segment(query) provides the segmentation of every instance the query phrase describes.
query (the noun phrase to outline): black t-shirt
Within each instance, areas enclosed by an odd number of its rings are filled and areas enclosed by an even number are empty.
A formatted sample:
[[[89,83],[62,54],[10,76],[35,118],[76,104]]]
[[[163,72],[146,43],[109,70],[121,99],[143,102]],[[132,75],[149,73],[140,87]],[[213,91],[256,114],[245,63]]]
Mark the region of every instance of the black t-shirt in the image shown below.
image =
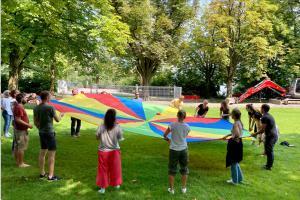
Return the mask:
[[[227,110],[225,107],[225,110],[222,106],[220,109],[220,110],[223,114],[227,114],[225,115],[227,116],[222,116],[222,119],[228,120],[229,119],[229,115],[226,115],[229,114],[230,111],[228,107]]]
[[[203,104],[201,104],[197,107],[199,108],[197,113],[199,117],[200,116],[201,116],[209,110],[209,109],[207,106],[205,109]]]
[[[251,118],[258,119],[258,120],[261,119],[262,115],[259,111],[256,110],[252,112],[248,112],[248,114]]]
[[[277,133],[275,121],[273,117],[268,113],[266,113],[262,116],[261,121],[261,123],[266,125],[265,131],[266,139],[269,138],[277,137]]]

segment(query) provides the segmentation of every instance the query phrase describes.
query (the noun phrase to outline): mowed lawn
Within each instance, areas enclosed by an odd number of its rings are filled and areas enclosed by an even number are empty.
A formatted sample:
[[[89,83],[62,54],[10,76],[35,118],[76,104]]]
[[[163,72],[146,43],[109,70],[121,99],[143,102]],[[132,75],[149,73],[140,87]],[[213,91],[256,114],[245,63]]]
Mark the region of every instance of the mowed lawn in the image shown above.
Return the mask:
[[[229,185],[225,182],[230,176],[230,170],[225,168],[226,141],[215,141],[189,144],[190,161],[189,165],[190,173],[188,181],[188,190],[186,194],[180,194],[180,177],[178,173],[176,181],[175,195],[171,195],[166,192],[168,185],[167,167],[168,163],[168,144],[162,139],[138,135],[126,132],[125,139],[121,144],[122,154],[123,178],[124,182],[120,190],[108,189],[104,195],[98,193],[95,184],[95,180],[97,165],[97,149],[98,143],[95,138],[96,126],[84,123],[79,138],[70,138],[70,118],[66,115],[61,123],[55,124],[58,146],[55,173],[64,179],[57,182],[49,182],[38,178],[39,172],[38,167],[39,137],[36,129],[31,130],[29,148],[26,152],[25,161],[32,166],[24,169],[16,168],[11,152],[11,139],[2,138],[1,157],[2,166],[1,181],[1,194],[3,200],[35,200],[84,199],[90,200],[97,199],[139,199],[190,199],[194,200],[205,199],[224,200],[237,199],[273,200],[300,199],[300,108],[275,108],[270,110],[275,118],[281,132],[280,141],[286,141],[297,146],[291,149],[277,144],[275,148],[275,162],[272,172],[261,169],[267,158],[260,156],[264,148],[251,145],[251,140],[244,140],[244,159],[241,163],[241,167],[244,174],[245,184],[236,186]],[[218,117],[218,109],[211,108],[207,117]],[[248,117],[244,109],[242,117],[244,124],[248,128]],[[32,123],[32,110],[27,110],[30,116]],[[186,109],[191,112],[193,108]]]

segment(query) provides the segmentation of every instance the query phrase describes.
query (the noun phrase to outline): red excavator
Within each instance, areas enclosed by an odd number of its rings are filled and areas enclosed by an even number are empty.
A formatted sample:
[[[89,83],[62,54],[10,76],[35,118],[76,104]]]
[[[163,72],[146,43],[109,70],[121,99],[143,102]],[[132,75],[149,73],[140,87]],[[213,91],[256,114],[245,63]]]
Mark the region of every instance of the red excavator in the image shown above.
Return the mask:
[[[300,101],[300,99],[296,99],[299,98],[300,98],[300,78],[296,78],[298,79],[295,79],[290,87],[288,95],[286,91],[286,90],[269,79],[266,79],[253,87],[249,88],[246,92],[239,97],[238,102],[240,103],[250,96],[260,91],[265,88],[268,88],[279,94],[283,98],[283,103],[287,104],[290,102],[296,102]]]

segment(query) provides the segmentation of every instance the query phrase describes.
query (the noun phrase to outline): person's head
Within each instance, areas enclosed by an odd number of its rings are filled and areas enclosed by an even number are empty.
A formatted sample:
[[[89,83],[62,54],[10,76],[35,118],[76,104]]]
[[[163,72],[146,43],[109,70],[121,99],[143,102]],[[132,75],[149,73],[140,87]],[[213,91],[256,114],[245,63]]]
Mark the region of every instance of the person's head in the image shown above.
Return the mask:
[[[16,95],[16,101],[20,104],[26,104],[27,102],[26,94],[24,93],[20,93]]]
[[[36,93],[32,93],[31,96],[32,99],[35,99],[37,97]]]
[[[236,121],[241,119],[241,113],[239,109],[238,108],[234,108],[231,113],[231,115],[232,119]]]
[[[72,95],[77,95],[78,94],[78,90],[75,88],[73,88],[72,91]]]
[[[45,102],[43,103],[48,102],[49,102],[50,98],[50,92],[48,91],[42,91],[40,94],[40,95],[42,102]]]
[[[247,104],[246,106],[246,110],[249,112],[253,112],[254,110],[253,104]]]
[[[20,90],[15,89],[10,92],[10,96],[13,98],[16,98],[17,94],[21,93],[18,91]]]
[[[184,100],[184,96],[182,94],[179,98],[180,101],[183,101]]]
[[[108,109],[105,115],[104,120],[104,125],[106,129],[110,130],[115,126],[116,120],[116,110],[114,109]]]
[[[227,109],[228,108],[228,104],[226,100],[225,100],[221,102],[221,106],[223,109]]]
[[[9,90],[5,90],[3,93],[3,97],[5,98],[9,98],[10,96],[10,91]]]
[[[270,106],[267,104],[263,104],[261,107],[261,112],[264,113],[268,113],[270,109]]]
[[[135,94],[135,98],[138,99],[139,97],[139,93],[137,91]]]
[[[205,99],[203,102],[203,105],[206,106],[208,105],[208,100]]]
[[[184,120],[186,117],[186,112],[183,110],[179,110],[177,113],[178,122],[179,121],[184,121]]]

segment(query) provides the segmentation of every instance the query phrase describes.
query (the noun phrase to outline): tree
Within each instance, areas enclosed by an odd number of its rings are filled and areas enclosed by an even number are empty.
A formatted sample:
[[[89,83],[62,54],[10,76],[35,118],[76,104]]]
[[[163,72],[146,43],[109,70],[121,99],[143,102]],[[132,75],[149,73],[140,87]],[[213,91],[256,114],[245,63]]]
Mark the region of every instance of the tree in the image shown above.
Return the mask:
[[[176,62],[180,56],[179,53],[181,49],[181,44],[183,37],[186,32],[185,24],[195,16],[195,9],[193,9],[193,5],[184,0],[165,1],[159,0],[114,0],[112,1],[117,13],[121,16],[123,21],[129,24],[132,40],[129,44],[129,53],[132,57],[137,71],[140,76],[141,85],[148,86],[150,83],[152,78],[163,63],[167,63],[171,64]]]
[[[274,14],[278,8],[276,5],[264,0],[259,1],[249,0],[213,0],[205,11],[204,17],[210,32],[214,32],[217,43],[217,47],[224,53],[221,57],[227,57],[223,61],[226,71],[227,96],[231,96],[234,79],[238,70],[243,67],[247,67],[248,68],[247,72],[250,74],[254,72],[259,77],[265,73],[268,60],[276,55],[282,48],[282,43],[274,38],[272,19],[274,18]]]
[[[52,84],[50,89],[53,90],[57,72],[57,56],[64,54],[67,60],[71,60],[75,59],[83,65],[85,65],[95,58],[102,54],[104,50],[110,52],[115,51],[123,54],[129,38],[129,30],[127,25],[121,22],[119,17],[113,13],[113,9],[108,0],[94,1],[88,1],[72,0],[68,1],[60,0],[48,0],[36,1],[32,0],[22,1],[11,0],[2,3],[2,47],[3,51],[2,58],[2,62],[9,64],[9,89],[13,89],[18,87],[18,80],[22,70],[27,65],[28,67],[37,66],[38,62],[42,68],[49,72]]]

